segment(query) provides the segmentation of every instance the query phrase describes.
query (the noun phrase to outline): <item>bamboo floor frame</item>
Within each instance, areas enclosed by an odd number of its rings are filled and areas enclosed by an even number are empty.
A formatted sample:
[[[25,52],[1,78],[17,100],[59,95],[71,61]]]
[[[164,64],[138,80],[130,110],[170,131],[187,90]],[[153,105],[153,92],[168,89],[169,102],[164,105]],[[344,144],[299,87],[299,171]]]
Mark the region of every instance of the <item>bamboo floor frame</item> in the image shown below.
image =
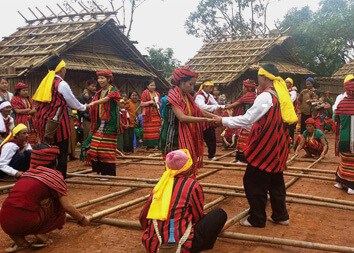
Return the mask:
[[[70,177],[67,182],[71,184],[77,184],[126,187],[128,188],[80,203],[73,205],[77,208],[80,208],[99,203],[103,201],[132,193],[144,188],[153,188],[158,179],[114,176],[101,176],[90,174],[93,171],[89,169],[66,174]],[[354,252],[354,246],[350,247],[287,239],[231,232],[226,230],[248,215],[248,208],[240,213],[228,219],[219,237],[224,238],[282,245],[326,251],[341,252]],[[150,195],[145,195],[92,214],[87,217],[90,221],[96,223],[122,227],[129,229],[142,229],[138,221],[110,218],[104,217],[110,214],[120,211],[146,201]],[[287,191],[287,199],[287,203],[295,203],[305,205],[313,205],[323,207],[354,211],[354,201],[350,201],[309,195],[292,193]],[[238,186],[207,183],[201,183],[204,188],[204,193],[219,196],[214,200],[204,205],[204,210],[209,210],[231,197],[245,197],[243,186]],[[309,173],[316,173],[331,174],[335,173],[327,170],[314,169],[313,167],[323,159],[304,161],[308,162],[313,162],[305,168],[288,166],[288,169],[302,172],[300,173],[291,173],[285,172],[284,175],[294,177],[286,183],[286,189],[302,178],[310,178],[319,180],[334,181],[334,177],[328,177],[313,175],[309,175]],[[245,171],[245,165],[229,162],[205,161],[204,168],[210,170],[199,175],[198,179],[204,178],[223,170]],[[144,164],[163,166],[162,159],[155,154],[151,156],[132,156],[118,157],[117,165],[128,164],[126,163],[144,165]],[[83,179],[102,178],[109,178],[111,182],[89,181],[73,179],[74,177]],[[293,156],[288,160],[287,164],[302,160]],[[231,151],[219,157],[219,160],[226,157],[230,157],[235,151]],[[11,189],[14,184],[5,186],[1,186],[0,190]],[[123,181],[133,181],[131,182],[121,182]],[[120,160],[126,160],[121,163]],[[71,216],[67,215],[70,220]],[[155,163],[151,161],[159,161]]]

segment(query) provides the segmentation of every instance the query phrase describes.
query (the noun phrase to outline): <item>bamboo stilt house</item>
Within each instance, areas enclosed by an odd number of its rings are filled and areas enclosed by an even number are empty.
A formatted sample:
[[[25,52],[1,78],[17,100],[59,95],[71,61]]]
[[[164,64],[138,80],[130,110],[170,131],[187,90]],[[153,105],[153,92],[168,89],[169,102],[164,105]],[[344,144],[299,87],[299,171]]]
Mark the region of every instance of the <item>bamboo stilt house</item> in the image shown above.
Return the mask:
[[[47,7],[51,14],[47,15],[37,9],[42,17],[40,17],[30,9],[36,19],[28,20],[20,13],[26,20],[27,25],[19,28],[11,35],[4,38],[0,43],[0,75],[8,78],[10,83],[10,91],[17,82],[22,81],[30,85],[29,93],[33,94],[47,71],[44,65],[52,55],[54,51],[63,57],[67,64],[67,73],[65,79],[69,84],[76,95],[80,94],[85,86],[85,81],[96,77],[95,72],[102,69],[110,69],[114,74],[114,82],[119,88],[121,92],[127,93],[134,90],[140,94],[146,86],[146,81],[152,77],[156,80],[158,90],[168,90],[169,85],[159,72],[153,67],[135,47],[131,41],[120,31],[122,27],[118,26],[111,17],[116,11],[106,11],[97,6],[97,11],[90,11],[81,4],[82,10],[78,11],[71,7],[69,12],[59,5],[60,12],[56,13]]]
[[[290,77],[294,80],[294,85],[299,88],[304,86],[304,80],[309,76],[314,75],[314,73],[304,68],[301,62],[292,50],[293,44],[291,37],[283,36],[279,35],[271,35],[260,38],[243,39],[231,41],[205,43],[199,52],[186,64],[200,75],[199,81],[206,79],[212,79],[216,85],[219,85],[221,92],[227,94],[229,100],[235,100],[242,90],[242,81],[248,78],[255,80],[257,83],[257,72],[260,66],[267,63],[272,63],[276,65],[280,72],[283,78]]]

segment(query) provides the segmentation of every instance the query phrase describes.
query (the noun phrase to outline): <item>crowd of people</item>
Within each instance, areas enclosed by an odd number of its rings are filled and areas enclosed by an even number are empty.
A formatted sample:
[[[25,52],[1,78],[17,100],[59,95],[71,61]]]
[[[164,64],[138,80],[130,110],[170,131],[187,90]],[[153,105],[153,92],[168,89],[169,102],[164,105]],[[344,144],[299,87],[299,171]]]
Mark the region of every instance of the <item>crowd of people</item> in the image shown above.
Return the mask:
[[[91,165],[93,173],[116,176],[116,155],[130,155],[140,143],[149,151],[160,150],[166,163],[166,168],[140,215],[140,222],[144,230],[142,241],[148,253],[164,249],[172,249],[176,252],[197,252],[212,248],[219,233],[227,220],[227,214],[220,207],[206,214],[203,209],[204,203],[203,190],[197,180],[198,173],[203,164],[204,142],[207,148],[209,160],[216,160],[216,143],[221,134],[225,149],[235,149],[237,162],[248,163],[243,179],[244,188],[250,208],[248,216],[240,221],[241,226],[256,227],[265,227],[267,221],[282,225],[289,225],[289,216],[285,202],[286,192],[283,175],[290,150],[297,156],[302,148],[306,157],[324,157],[328,151],[329,144],[326,134],[334,131],[336,135],[336,154],[342,158],[336,174],[336,188],[345,189],[348,194],[354,194],[354,149],[352,132],[354,112],[354,75],[348,75],[344,81],[345,92],[336,98],[335,104],[328,91],[323,95],[317,90],[315,80],[310,77],[306,79],[306,87],[299,94],[292,78],[282,79],[275,65],[266,63],[258,70],[258,81],[248,79],[243,81],[242,96],[234,102],[228,99],[210,79],[203,80],[196,93],[194,89],[199,77],[197,73],[186,66],[174,69],[171,79],[172,87],[167,94],[161,96],[153,79],[148,81],[146,89],[140,94],[135,91],[123,95],[115,84],[112,72],[108,70],[97,71],[96,78],[87,81],[85,89],[77,99],[64,79],[66,74],[65,62],[58,56],[53,56],[47,64],[48,74],[40,84],[33,97],[29,96],[28,85],[21,82],[15,85],[15,95],[9,92],[6,78],[0,79],[0,177],[15,177],[18,181],[3,204],[0,213],[0,222],[3,229],[12,239],[15,244],[6,251],[14,252],[27,247],[44,247],[48,242],[47,233],[64,225],[66,211],[83,226],[90,224],[85,216],[74,208],[67,196],[66,174],[69,153],[75,156],[75,147],[69,148],[71,142],[76,143],[74,123],[82,129],[81,157]],[[270,195],[272,214],[268,219],[265,211],[268,191]],[[35,235],[36,242],[28,242],[24,236]],[[140,106],[143,113],[137,113]]]

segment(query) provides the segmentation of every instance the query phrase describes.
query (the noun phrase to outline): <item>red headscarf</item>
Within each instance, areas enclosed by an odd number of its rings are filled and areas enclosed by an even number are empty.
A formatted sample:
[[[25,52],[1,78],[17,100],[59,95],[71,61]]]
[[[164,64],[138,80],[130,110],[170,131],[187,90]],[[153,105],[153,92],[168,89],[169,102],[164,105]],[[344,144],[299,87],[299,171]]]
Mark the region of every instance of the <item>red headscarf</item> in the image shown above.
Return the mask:
[[[21,82],[17,83],[15,86],[15,90],[17,91],[22,89],[30,87],[28,85]]]
[[[183,78],[190,77],[199,77],[199,75],[192,70],[187,66],[183,66],[182,68],[176,68],[173,73],[171,79],[171,83],[175,85],[177,85],[179,84],[181,79]]]
[[[59,155],[60,152],[58,147],[48,145],[48,148],[42,149],[40,150],[32,149],[31,158],[31,167],[36,168],[34,167],[41,166],[46,166],[50,165],[56,158],[58,154]]]
[[[111,71],[106,69],[96,72],[96,75],[99,76],[104,76],[108,78],[112,83],[113,81],[113,75]]]
[[[315,125],[316,123],[316,122],[313,118],[309,118],[304,122],[307,124],[311,124]]]

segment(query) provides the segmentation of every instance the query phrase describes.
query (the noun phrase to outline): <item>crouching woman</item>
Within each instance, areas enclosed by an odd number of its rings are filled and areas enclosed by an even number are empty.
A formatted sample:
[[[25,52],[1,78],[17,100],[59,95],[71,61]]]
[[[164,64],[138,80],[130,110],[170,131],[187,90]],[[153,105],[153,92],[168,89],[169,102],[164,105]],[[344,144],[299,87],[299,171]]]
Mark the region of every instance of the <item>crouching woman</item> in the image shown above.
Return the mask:
[[[190,177],[193,172],[193,161],[187,149],[182,149],[168,153],[166,157],[166,170],[158,183],[153,190],[151,195],[147,203],[140,214],[140,223],[145,231],[142,237],[142,241],[147,252],[198,252],[204,250],[212,249],[217,238],[227,219],[225,211],[220,208],[217,208],[207,214],[203,212],[204,200],[203,191],[201,185],[194,179]]]
[[[59,148],[45,144],[34,145],[32,152],[30,169],[21,176],[3,203],[0,214],[0,224],[5,233],[9,235],[15,244],[6,250],[8,252],[14,252],[32,246],[34,247],[45,246],[48,241],[47,233],[56,229],[61,229],[65,222],[65,211],[75,219],[79,221],[79,225],[84,226],[88,225],[89,221],[71,204],[67,196],[67,186],[62,174],[55,169],[57,164],[57,157],[59,153]],[[28,235],[35,235],[37,241],[31,245],[24,237]]]

